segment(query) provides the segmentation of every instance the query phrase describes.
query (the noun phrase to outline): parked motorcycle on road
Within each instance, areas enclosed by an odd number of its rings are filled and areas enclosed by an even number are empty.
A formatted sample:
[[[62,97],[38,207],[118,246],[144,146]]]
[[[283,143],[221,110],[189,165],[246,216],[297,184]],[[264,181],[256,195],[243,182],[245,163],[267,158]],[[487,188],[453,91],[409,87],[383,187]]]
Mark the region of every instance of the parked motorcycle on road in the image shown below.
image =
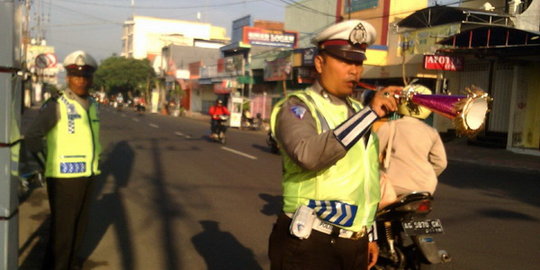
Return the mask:
[[[425,217],[432,211],[431,205],[433,198],[429,192],[414,192],[399,196],[395,202],[379,210],[376,217],[379,252],[379,257],[377,263],[372,269],[381,270],[413,270],[426,269],[427,265],[447,263],[451,261],[451,258],[445,250],[439,250],[432,235],[443,233],[443,228],[440,219],[429,219]]]
[[[221,144],[225,144],[226,142],[226,135],[227,125],[226,123],[230,116],[226,115],[220,115],[219,118],[216,123],[216,133],[211,133],[211,139],[215,141],[216,142],[220,142]]]

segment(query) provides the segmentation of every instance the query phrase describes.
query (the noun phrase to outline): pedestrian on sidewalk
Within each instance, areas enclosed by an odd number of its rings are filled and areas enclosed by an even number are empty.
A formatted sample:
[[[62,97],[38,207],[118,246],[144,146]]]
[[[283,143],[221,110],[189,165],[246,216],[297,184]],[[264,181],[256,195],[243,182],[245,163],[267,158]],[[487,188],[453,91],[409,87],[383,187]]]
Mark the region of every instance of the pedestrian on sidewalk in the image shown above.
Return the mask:
[[[373,122],[390,112],[398,110],[394,95],[383,96],[382,92],[375,94],[367,106],[349,97],[361,78],[366,48],[375,42],[376,34],[374,27],[367,22],[359,20],[349,20],[330,26],[317,35],[311,42],[319,49],[314,61],[318,77],[316,83],[304,90],[292,93],[285,99],[276,104],[271,114],[271,126],[283,156],[283,213],[279,215],[269,239],[269,256],[272,270],[289,269],[316,269],[365,270],[374,265],[377,259],[378,251],[372,228],[380,195],[377,137],[369,131]],[[395,92],[402,87],[387,87],[386,91]]]
[[[82,260],[78,257],[87,224],[89,206],[94,179],[100,172],[98,167],[101,148],[99,139],[100,123],[97,103],[89,94],[97,64],[91,56],[83,51],[77,51],[68,55],[63,63],[67,73],[68,88],[54,95],[44,103],[38,115],[25,134],[25,140],[30,151],[37,153],[46,150],[45,173],[51,215],[50,232],[42,270],[63,270],[82,269]],[[46,149],[43,145],[43,137],[46,142]]]

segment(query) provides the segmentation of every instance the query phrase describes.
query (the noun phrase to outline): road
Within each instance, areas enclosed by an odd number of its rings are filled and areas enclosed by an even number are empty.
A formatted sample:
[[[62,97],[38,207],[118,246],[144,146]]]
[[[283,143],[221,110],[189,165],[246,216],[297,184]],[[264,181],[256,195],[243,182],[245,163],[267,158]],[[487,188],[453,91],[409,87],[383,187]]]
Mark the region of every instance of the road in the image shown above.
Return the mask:
[[[209,123],[187,118],[176,118],[150,114],[138,115],[131,111],[118,112],[105,106],[102,111],[103,173],[97,182],[95,201],[89,226],[89,238],[85,246],[85,253],[88,257],[84,269],[116,269],[120,270],[151,269],[270,269],[266,253],[268,236],[276,215],[279,211],[281,187],[280,181],[281,165],[279,156],[268,152],[263,133],[229,129],[227,146],[208,141]],[[534,269],[539,265],[540,231],[540,174],[453,162],[441,177],[432,217],[441,218],[446,232],[436,239],[453,256],[454,262],[443,269],[477,270],[482,269]],[[46,235],[48,208],[44,189],[37,189],[20,208],[20,223],[21,269],[35,269],[43,254],[43,240]]]

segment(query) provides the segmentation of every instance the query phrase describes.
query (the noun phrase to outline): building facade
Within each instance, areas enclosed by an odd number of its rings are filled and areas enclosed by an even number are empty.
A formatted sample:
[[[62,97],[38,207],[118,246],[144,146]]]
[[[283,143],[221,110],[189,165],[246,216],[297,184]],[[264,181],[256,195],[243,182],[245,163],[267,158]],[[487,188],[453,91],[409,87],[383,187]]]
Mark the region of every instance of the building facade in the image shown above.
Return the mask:
[[[161,51],[164,46],[172,45],[212,48],[219,48],[230,40],[226,35],[226,29],[206,23],[178,20],[141,16],[134,16],[129,20],[124,22],[122,40],[122,49],[121,56],[139,59],[147,58],[153,60],[155,56],[160,55]]]

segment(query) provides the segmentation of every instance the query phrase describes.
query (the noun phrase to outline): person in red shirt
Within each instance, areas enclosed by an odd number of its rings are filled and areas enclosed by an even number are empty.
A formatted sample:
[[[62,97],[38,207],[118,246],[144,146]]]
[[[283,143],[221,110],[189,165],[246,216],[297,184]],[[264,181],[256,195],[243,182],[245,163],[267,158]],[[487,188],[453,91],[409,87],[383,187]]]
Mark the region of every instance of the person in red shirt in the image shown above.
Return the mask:
[[[211,136],[213,137],[217,137],[218,131],[219,121],[223,121],[220,117],[223,115],[230,115],[230,113],[228,109],[224,106],[223,105],[223,101],[219,99],[217,99],[215,105],[210,107],[209,112],[208,112],[211,117]]]

